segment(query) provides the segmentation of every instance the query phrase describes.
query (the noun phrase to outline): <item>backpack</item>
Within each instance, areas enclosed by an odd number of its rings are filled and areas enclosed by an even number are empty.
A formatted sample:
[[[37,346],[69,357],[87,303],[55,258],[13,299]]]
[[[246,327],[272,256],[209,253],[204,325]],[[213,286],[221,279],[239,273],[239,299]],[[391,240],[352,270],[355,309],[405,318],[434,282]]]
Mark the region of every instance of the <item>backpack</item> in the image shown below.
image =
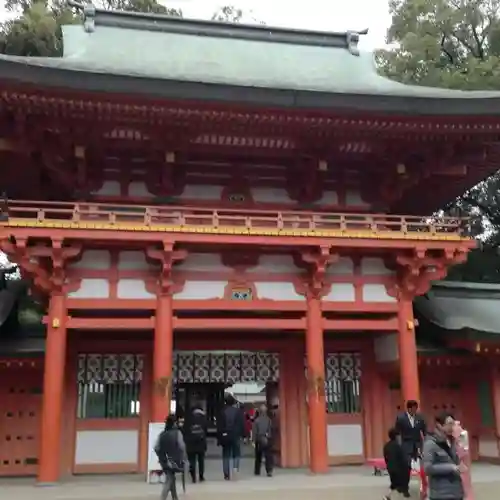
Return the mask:
[[[192,441],[195,442],[200,442],[205,440],[205,430],[200,424],[194,423],[190,425],[189,433]]]

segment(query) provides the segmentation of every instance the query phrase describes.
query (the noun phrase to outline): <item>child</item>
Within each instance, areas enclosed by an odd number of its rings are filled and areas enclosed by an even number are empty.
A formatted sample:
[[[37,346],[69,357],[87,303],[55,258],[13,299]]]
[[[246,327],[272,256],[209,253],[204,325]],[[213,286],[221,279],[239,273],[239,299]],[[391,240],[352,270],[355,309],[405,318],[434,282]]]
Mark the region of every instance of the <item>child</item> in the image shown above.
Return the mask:
[[[400,444],[398,438],[399,435],[396,429],[392,428],[388,431],[389,440],[384,446],[384,457],[391,482],[389,494],[384,497],[387,500],[391,499],[391,496],[394,491],[404,495],[406,489],[409,481],[410,469],[407,457],[406,457]]]

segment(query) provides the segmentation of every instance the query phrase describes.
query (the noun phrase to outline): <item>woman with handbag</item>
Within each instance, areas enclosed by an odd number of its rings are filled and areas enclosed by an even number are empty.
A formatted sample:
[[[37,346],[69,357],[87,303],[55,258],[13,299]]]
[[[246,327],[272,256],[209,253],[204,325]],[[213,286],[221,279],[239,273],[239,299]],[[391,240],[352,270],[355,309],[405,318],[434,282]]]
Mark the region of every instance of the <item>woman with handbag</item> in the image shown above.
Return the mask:
[[[273,457],[272,434],[272,421],[268,414],[266,405],[262,405],[259,410],[259,414],[253,423],[252,436],[255,449],[255,454],[254,473],[256,476],[260,475],[261,471],[262,460],[264,459],[267,476],[271,478],[273,471]]]
[[[164,430],[159,436],[155,447],[155,451],[158,457],[159,463],[165,475],[165,482],[161,494],[161,500],[166,500],[170,492],[173,500],[178,500],[176,481],[176,473],[184,474],[186,457],[186,449],[182,433],[178,426],[174,415],[169,415],[166,420]]]

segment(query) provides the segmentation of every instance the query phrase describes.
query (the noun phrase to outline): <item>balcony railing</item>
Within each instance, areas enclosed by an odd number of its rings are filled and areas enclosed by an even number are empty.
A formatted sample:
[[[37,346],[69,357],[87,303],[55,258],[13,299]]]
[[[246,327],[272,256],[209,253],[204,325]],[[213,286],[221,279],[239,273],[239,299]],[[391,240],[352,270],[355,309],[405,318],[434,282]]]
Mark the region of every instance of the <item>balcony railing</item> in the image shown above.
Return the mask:
[[[438,220],[422,217],[379,214],[327,213],[303,211],[274,211],[231,209],[208,209],[183,206],[158,206],[116,205],[85,202],[75,203],[8,200],[0,208],[1,225],[15,227],[124,230],[131,231],[189,232],[198,233],[299,236],[403,238],[420,239],[462,239],[463,219],[443,217]]]

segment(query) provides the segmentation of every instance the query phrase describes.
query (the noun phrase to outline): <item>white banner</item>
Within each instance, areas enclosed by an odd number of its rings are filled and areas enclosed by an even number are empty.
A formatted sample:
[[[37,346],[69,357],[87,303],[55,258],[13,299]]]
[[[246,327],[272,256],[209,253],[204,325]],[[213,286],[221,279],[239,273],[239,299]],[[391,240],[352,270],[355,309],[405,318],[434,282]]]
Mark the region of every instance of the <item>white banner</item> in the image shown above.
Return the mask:
[[[147,482],[155,481],[160,479],[157,474],[161,469],[154,447],[156,443],[158,437],[160,433],[164,430],[165,424],[163,423],[150,423],[148,431],[148,454],[147,473],[146,478]]]

